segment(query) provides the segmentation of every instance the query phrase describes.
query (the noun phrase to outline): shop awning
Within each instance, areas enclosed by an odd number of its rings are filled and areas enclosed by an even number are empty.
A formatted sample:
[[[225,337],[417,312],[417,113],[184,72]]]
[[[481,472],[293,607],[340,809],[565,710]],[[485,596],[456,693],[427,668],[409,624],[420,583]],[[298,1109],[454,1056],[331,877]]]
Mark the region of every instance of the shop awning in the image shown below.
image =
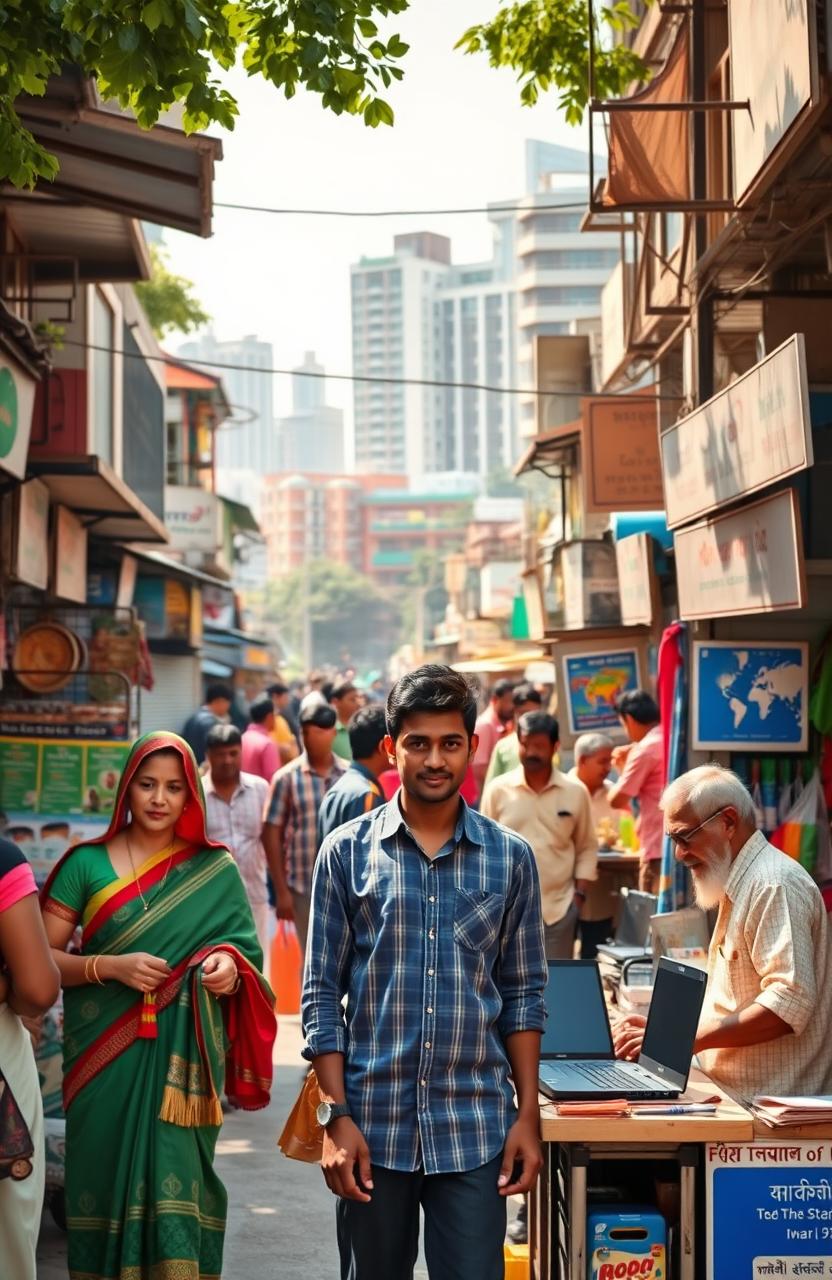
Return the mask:
[[[549,654],[541,649],[518,651],[512,654],[503,654],[484,656],[480,658],[465,660],[451,664],[453,670],[465,674],[496,674],[523,670],[530,664],[551,661]]]
[[[222,156],[221,140],[198,134],[189,135],[166,122],[146,131],[114,102],[102,102],[94,81],[72,66],[50,80],[44,98],[22,95],[14,105],[36,140],[58,157],[60,168],[54,181],[39,188],[64,198],[206,237],[211,233],[213,166]],[[177,113],[169,112],[169,122]]]
[[[198,585],[203,585],[228,589],[228,583],[223,580],[193,568],[162,553],[153,551],[145,547],[129,545],[124,548],[140,561],[154,569],[161,571],[166,575],[176,577]]]
[[[218,494],[220,500],[227,510],[233,527],[238,532],[260,534],[260,527],[249,506]]]
[[[224,664],[203,656],[201,660],[201,670],[204,675],[220,679],[230,679],[233,675],[233,668]]]
[[[140,225],[135,218],[111,210],[88,206],[67,198],[60,198],[50,191],[14,192],[3,190],[0,203],[8,212],[10,224],[24,236],[33,285],[42,294],[53,295],[65,305],[77,285],[100,280],[115,282],[149,278],[151,269],[148,251]]]
[[[550,478],[559,478],[563,472],[575,466],[583,428],[581,420],[577,420],[556,429],[536,436],[514,467],[513,472],[516,476],[532,471],[539,471]]]
[[[153,543],[168,543],[169,536],[163,521],[150,510],[115,471],[97,455],[29,459],[28,475],[41,479],[49,490],[52,501],[67,507],[84,522],[90,534],[98,538],[123,542],[135,540]]]

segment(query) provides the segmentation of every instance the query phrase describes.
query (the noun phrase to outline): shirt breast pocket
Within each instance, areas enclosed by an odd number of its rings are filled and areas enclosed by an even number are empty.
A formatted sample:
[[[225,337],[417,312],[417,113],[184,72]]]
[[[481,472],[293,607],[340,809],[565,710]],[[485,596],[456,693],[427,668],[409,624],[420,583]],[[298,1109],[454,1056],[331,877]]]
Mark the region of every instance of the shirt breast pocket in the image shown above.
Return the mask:
[[[737,1003],[738,993],[735,988],[739,985],[739,951],[726,942],[717,948],[717,959],[715,975],[715,995],[728,1007],[732,1007]]]
[[[505,910],[505,895],[479,890],[469,890],[457,889],[454,910],[453,932],[455,941],[460,947],[476,953],[487,952],[498,939]]]

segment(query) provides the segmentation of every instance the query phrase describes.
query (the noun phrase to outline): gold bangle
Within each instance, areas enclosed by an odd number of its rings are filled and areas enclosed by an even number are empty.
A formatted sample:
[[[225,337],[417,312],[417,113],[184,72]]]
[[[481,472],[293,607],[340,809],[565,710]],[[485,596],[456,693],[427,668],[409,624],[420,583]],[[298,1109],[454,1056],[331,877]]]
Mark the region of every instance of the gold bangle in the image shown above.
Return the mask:
[[[104,986],[105,984],[103,980],[98,976],[97,965],[102,956],[97,955],[93,957],[92,968],[95,981],[99,985]]]
[[[86,957],[84,968],[84,979],[87,984],[92,984],[93,980],[89,971],[90,965],[94,957],[90,955]]]

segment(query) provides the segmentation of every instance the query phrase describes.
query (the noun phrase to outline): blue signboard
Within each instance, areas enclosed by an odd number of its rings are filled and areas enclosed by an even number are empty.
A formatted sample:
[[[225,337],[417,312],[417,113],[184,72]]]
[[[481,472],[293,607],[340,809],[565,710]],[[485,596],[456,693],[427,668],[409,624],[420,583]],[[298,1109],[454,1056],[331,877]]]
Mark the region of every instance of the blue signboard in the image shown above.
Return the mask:
[[[585,653],[563,658],[565,704],[568,710],[570,732],[574,735],[595,731],[620,730],[620,722],[615,709],[616,700],[625,690],[639,688],[638,652],[634,647],[600,653]]]
[[[769,750],[805,752],[808,744],[809,664],[807,643],[795,643],[783,645],[718,641],[693,643],[693,749],[742,751]]]
[[[832,1277],[832,1145],[829,1141],[803,1142],[767,1141],[760,1139],[753,1143],[709,1147],[707,1152],[709,1252],[707,1275],[713,1280],[763,1280],[778,1276],[788,1280],[814,1277]]]

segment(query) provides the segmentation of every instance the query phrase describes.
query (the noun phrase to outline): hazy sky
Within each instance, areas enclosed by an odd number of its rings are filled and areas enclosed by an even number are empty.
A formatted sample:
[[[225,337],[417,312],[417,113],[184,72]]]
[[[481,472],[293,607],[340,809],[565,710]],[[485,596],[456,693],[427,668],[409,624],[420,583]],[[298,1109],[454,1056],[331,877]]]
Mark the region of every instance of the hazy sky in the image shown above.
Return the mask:
[[[297,207],[348,208],[420,208],[474,206],[522,195],[524,178],[524,140],[534,137],[585,149],[587,126],[572,129],[559,117],[554,94],[531,110],[521,107],[513,72],[492,70],[484,56],[466,56],[452,47],[466,27],[495,13],[499,0],[413,0],[411,9],[390,23],[386,34],[397,32],[412,46],[404,59],[405,77],[385,95],[397,114],[394,128],[367,129],[359,118],[335,116],[321,108],[319,96],[301,93],[288,103],[274,86],[238,73],[231,80],[241,113],[234,133],[223,133],[224,158],[216,169],[214,200]],[[490,228],[485,215],[394,219],[339,219],[280,216],[216,209],[211,240],[166,231],[173,267],[193,280],[221,339],[252,333],[273,343],[277,368],[299,364],[306,349],[314,349],[329,371],[350,372],[349,265],[363,254],[378,257],[390,251],[395,232],[424,228],[451,235],[456,261],[471,261],[490,254]],[[351,405],[350,384],[328,383],[330,404]],[[288,379],[275,379],[276,412],[285,413],[290,403]]]

